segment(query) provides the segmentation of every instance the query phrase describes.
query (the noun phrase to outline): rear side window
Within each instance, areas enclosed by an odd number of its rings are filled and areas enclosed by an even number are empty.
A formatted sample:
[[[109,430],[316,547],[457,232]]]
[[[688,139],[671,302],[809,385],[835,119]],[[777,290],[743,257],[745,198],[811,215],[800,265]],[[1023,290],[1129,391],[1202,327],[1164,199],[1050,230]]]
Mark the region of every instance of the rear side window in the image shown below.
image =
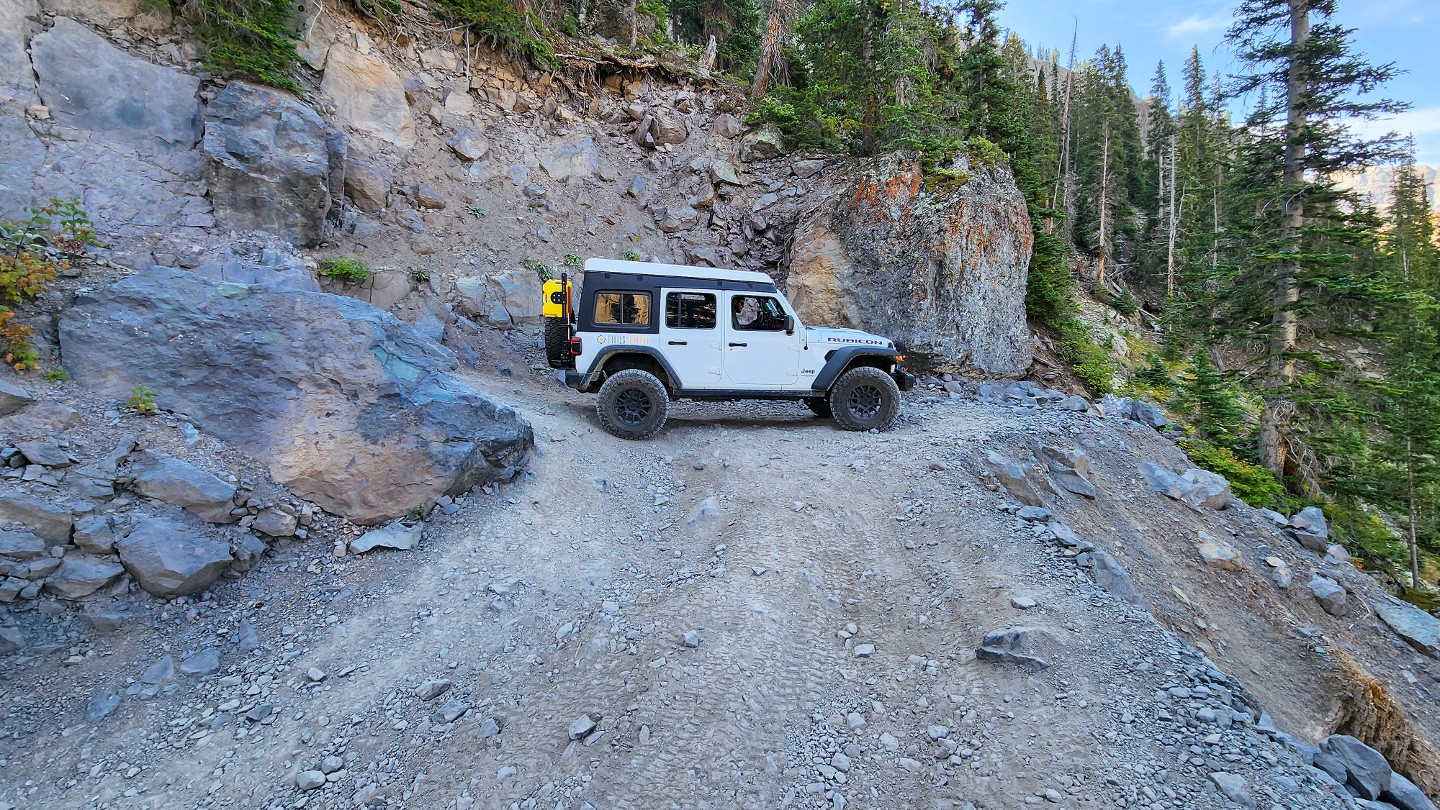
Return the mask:
[[[649,293],[633,292],[600,292],[596,294],[594,319],[595,324],[618,326],[648,326],[651,321],[651,299]]]
[[[671,292],[666,295],[666,327],[682,329],[714,329],[717,322],[717,299],[714,294],[681,292]]]

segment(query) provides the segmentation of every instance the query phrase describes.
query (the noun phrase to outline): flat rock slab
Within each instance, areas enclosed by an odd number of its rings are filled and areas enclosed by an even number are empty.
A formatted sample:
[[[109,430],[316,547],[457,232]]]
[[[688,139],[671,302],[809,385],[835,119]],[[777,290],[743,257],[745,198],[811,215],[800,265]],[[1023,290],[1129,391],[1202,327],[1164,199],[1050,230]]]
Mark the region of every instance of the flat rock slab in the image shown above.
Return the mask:
[[[41,538],[48,545],[63,545],[70,541],[74,521],[69,511],[27,494],[12,490],[0,492],[0,526],[18,526]]]
[[[78,382],[97,392],[123,400],[136,385],[149,385],[162,406],[188,414],[203,431],[266,463],[273,479],[300,497],[360,524],[372,525],[403,516],[417,504],[465,492],[475,485],[512,477],[523,468],[534,442],[531,426],[510,408],[465,384],[453,374],[459,363],[452,352],[369,303],[336,295],[219,283],[167,268],[154,268],[134,275],[97,294],[82,296],[61,318],[60,337],[67,368]],[[110,335],[127,334],[126,352],[114,352]]]
[[[423,523],[408,524],[397,522],[367,532],[349,544],[349,552],[355,554],[364,553],[380,547],[401,550],[409,550],[419,544],[423,530]]]
[[[173,596],[194,594],[206,588],[220,576],[233,559],[229,544],[203,537],[188,527],[166,518],[152,518],[137,525],[117,546],[122,563],[143,589],[157,596]]]
[[[58,570],[46,579],[46,589],[60,598],[71,600],[77,600],[91,595],[114,582],[126,570],[111,557],[104,557],[81,553],[70,553],[65,556]]]
[[[1373,606],[1377,613],[1388,626],[1409,643],[1433,658],[1440,658],[1440,620],[1416,606],[1387,595],[1375,602]]]
[[[977,650],[976,658],[983,661],[1016,664],[1032,671],[1039,671],[1050,667],[1049,659],[1040,657],[1054,650],[1058,643],[1054,636],[1044,629],[1029,627],[1014,627],[988,633]]]
[[[186,510],[211,523],[232,523],[236,518],[231,515],[236,488],[212,474],[179,459],[147,453],[136,460],[131,471],[133,478],[132,487],[140,494]]]

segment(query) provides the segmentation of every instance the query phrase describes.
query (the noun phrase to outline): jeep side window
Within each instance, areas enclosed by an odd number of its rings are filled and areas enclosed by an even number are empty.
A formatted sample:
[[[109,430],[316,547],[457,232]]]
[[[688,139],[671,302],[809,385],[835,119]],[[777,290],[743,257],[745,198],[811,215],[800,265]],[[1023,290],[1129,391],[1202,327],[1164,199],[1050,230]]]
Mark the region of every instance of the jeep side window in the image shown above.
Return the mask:
[[[670,292],[666,297],[666,327],[674,329],[714,329],[717,323],[717,300],[715,294]]]
[[[593,319],[596,324],[623,326],[647,326],[650,322],[650,295],[646,293],[614,292],[601,292],[596,294],[595,306]]]
[[[783,331],[785,327],[786,314],[776,298],[767,296],[745,295],[735,295],[732,299],[732,324],[735,329],[746,331]]]

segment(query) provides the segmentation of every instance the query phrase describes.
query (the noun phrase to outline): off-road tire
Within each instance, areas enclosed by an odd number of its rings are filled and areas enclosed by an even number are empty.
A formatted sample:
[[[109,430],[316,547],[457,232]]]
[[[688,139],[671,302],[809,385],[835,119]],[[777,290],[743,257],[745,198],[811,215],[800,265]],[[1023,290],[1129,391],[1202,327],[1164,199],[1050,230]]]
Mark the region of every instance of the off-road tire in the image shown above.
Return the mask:
[[[873,367],[858,367],[845,372],[837,381],[830,391],[828,402],[834,418],[841,428],[852,431],[885,430],[889,428],[898,414],[900,405],[900,392],[897,384],[888,373]]]
[[[545,317],[544,322],[544,346],[546,358],[550,367],[557,369],[569,368],[572,364],[569,341],[570,336],[568,326],[564,318],[558,317]]]
[[[821,396],[819,397],[808,397],[803,400],[806,406],[818,417],[824,419],[834,418],[830,403],[828,398]]]
[[[659,432],[665,423],[668,411],[669,397],[665,387],[654,375],[640,369],[627,369],[609,376],[600,389],[597,404],[597,412],[600,423],[607,432],[624,439],[637,440],[647,439]]]

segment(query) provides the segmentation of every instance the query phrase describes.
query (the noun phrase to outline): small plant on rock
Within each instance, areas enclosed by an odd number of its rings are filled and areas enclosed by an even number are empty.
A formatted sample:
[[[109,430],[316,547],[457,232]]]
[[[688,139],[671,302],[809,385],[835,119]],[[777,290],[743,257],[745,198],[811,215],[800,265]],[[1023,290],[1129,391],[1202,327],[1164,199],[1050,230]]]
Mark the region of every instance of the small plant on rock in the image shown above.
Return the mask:
[[[39,358],[29,339],[33,330],[28,326],[17,322],[10,306],[37,295],[65,269],[69,268],[69,260],[83,252],[86,246],[98,244],[92,222],[75,199],[52,199],[47,205],[25,209],[30,216],[21,220],[0,222],[0,338],[6,364],[18,371],[39,368]]]
[[[411,280],[418,284],[427,282],[431,279],[430,270],[420,267],[415,267],[410,270]]]
[[[579,254],[573,253],[569,253],[564,258],[564,264],[568,267],[575,269],[580,269],[583,265],[583,259]]]
[[[318,262],[318,273],[323,276],[353,283],[364,282],[372,276],[372,270],[361,259],[354,257],[339,257],[323,259]]]
[[[552,271],[548,266],[538,260],[531,257],[525,257],[521,259],[520,264],[526,269],[535,272],[539,279],[542,283],[551,280],[552,276]]]
[[[47,381],[54,382],[61,382],[71,379],[68,372],[63,366],[57,366],[46,371],[43,376]]]
[[[158,409],[154,401],[155,393],[152,389],[142,385],[134,388],[126,403],[127,407],[144,416],[151,416],[156,414]]]
[[[482,219],[486,216],[486,212],[478,206],[474,205],[467,206],[464,210],[477,220]]]
[[[643,257],[639,252],[633,249],[628,249],[622,253],[620,259],[628,261],[642,261]]]

